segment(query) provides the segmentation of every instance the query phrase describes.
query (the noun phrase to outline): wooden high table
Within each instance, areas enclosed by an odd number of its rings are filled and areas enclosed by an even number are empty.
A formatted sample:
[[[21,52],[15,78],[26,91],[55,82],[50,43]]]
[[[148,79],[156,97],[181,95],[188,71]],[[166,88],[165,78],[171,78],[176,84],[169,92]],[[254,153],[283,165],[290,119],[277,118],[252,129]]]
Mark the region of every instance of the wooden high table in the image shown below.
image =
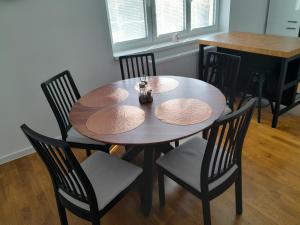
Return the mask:
[[[138,92],[135,88],[140,79],[136,78],[119,81],[108,85],[119,88],[127,90],[129,94],[127,99],[117,105],[126,105],[138,107],[145,112],[145,120],[141,125],[131,131],[115,134],[98,134],[88,129],[86,123],[90,116],[102,109],[98,107],[88,107],[80,103],[80,100],[74,104],[70,113],[70,121],[73,127],[81,134],[97,141],[112,144],[133,146],[141,146],[144,150],[143,180],[144,188],[142,206],[143,210],[146,215],[150,212],[152,205],[152,181],[155,152],[157,146],[190,136],[203,130],[208,127],[217,119],[222,115],[226,104],[224,95],[216,88],[209,84],[199,80],[190,78],[173,76],[162,76],[176,80],[179,85],[174,89],[163,93],[153,94],[153,103],[149,104],[141,105],[138,99]],[[176,98],[192,98],[201,100],[209,104],[212,109],[212,113],[208,119],[202,122],[195,124],[183,126],[170,124],[163,122],[156,117],[154,113],[156,106],[163,102]],[[94,96],[90,98],[103,98],[103,96]],[[104,126],[108,124],[97,124],[97,126]],[[108,86],[99,87],[103,89]],[[90,96],[88,94],[82,97]]]
[[[249,67],[254,65],[255,66],[261,67],[265,70],[271,71],[272,77],[268,77],[266,82],[267,88],[266,92],[270,100],[275,103],[272,107],[273,114],[272,127],[276,128],[279,116],[293,108],[300,103],[297,92],[297,88],[300,78],[300,38],[284,37],[280,36],[264,35],[251,33],[231,32],[228,33],[212,35],[199,40],[199,79],[202,79],[204,68],[204,47],[209,46],[213,46],[217,47],[218,51],[242,56],[241,70],[238,84],[239,82],[241,87],[242,85],[249,75]],[[283,104],[285,107],[281,107]]]

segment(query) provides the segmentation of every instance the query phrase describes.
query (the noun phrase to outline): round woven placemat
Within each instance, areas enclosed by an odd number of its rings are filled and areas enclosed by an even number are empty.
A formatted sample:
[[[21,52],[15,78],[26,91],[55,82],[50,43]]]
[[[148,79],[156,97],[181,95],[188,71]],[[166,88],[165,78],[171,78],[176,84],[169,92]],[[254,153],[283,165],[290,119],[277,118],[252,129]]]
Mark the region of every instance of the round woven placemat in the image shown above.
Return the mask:
[[[125,89],[112,87],[113,86],[105,86],[95,90],[80,98],[79,102],[83,105],[89,107],[103,107],[113,105],[119,103],[123,101],[127,98],[129,94],[128,93]]]
[[[141,109],[137,107],[133,106],[123,105],[117,105],[96,112],[89,117],[86,123],[86,127],[91,131],[97,134],[117,134],[127,132],[136,128],[144,122],[145,118],[145,112]]]
[[[155,116],[163,122],[176,125],[190,125],[200,123],[208,119],[212,114],[212,109],[209,104],[198,99],[173,99],[162,103],[156,107]]]

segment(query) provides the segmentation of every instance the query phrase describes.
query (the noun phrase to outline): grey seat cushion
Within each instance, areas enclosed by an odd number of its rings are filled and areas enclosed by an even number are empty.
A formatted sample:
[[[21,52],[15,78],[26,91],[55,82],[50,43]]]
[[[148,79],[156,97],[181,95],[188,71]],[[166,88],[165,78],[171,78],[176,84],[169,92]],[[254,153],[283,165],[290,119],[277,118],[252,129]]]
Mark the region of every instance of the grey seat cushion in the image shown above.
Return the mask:
[[[66,141],[68,142],[77,143],[86,144],[101,145],[105,145],[104,143],[98,142],[84,136],[80,134],[72,127],[71,127],[67,134],[67,136]]]
[[[142,169],[136,166],[118,158],[107,154],[102,152],[96,152],[80,164],[90,181],[92,185],[96,195],[99,210],[101,210],[108,204],[120,193],[133,183],[138,176],[142,173]],[[61,189],[59,189],[59,193],[69,201],[74,204],[83,209],[89,210],[89,205],[74,198],[69,195]]]
[[[184,143],[177,148],[165,155],[159,158],[156,162],[157,164],[178,178],[198,191],[201,192],[200,178],[201,170],[204,154],[206,148],[207,142],[204,138],[194,137],[193,138]],[[213,182],[209,184],[209,191],[215,188],[224,182],[228,178],[239,168],[235,165],[221,177]],[[211,165],[210,170],[212,170]]]

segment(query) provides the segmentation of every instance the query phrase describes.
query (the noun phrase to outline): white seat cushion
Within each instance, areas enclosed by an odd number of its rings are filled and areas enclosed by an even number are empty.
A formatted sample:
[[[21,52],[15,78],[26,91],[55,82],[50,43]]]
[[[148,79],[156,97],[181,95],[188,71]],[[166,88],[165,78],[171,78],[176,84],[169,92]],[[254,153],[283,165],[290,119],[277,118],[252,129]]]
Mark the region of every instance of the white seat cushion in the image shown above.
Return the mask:
[[[101,210],[115,198],[119,194],[135,181],[136,178],[142,173],[142,169],[136,166],[118,158],[107,154],[102,152],[96,152],[80,164],[90,181],[92,185],[96,195],[99,210]],[[69,195],[61,189],[59,189],[59,193],[69,201],[74,204],[83,209],[89,210],[89,205],[74,198]]]
[[[201,192],[200,178],[201,170],[202,163],[207,142],[204,138],[194,137],[193,138],[184,143],[177,148],[163,156],[159,158],[156,162],[160,166],[178,178],[198,191]],[[213,189],[221,184],[234,173],[238,169],[237,165],[235,165],[221,177],[209,184],[209,190]],[[210,170],[212,170],[211,165]]]
[[[86,144],[101,145],[105,145],[104,143],[98,142],[84,136],[80,134],[72,127],[71,127],[67,134],[67,136],[66,141],[68,142],[77,143]]]

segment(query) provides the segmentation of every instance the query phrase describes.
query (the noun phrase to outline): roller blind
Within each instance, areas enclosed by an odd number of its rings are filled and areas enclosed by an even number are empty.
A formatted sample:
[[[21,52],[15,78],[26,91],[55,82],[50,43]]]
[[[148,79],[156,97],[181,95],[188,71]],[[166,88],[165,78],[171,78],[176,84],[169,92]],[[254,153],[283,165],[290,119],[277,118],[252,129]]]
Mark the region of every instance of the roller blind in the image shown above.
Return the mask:
[[[193,29],[210,26],[214,25],[214,0],[191,0],[191,29]]]
[[[159,36],[164,34],[182,31],[184,30],[185,15],[184,10],[185,12],[185,7],[184,0],[156,0],[155,3],[156,18],[157,28],[157,35]]]
[[[144,4],[144,0],[107,0],[108,8],[109,12],[111,29],[112,35],[113,43],[122,42],[130,40],[140,39],[146,37],[146,29]]]

